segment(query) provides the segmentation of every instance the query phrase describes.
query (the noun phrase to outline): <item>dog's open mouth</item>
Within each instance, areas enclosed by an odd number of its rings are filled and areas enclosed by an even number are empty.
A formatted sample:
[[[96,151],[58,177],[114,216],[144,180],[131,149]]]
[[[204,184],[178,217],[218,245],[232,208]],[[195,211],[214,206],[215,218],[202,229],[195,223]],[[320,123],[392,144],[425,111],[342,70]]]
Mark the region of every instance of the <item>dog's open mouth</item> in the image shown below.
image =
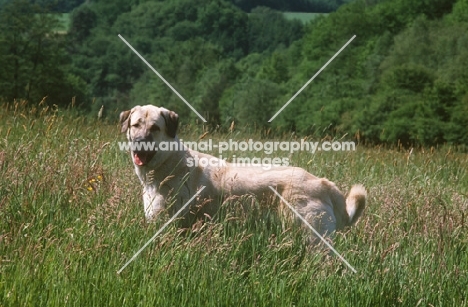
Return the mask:
[[[141,166],[145,165],[145,164],[149,163],[156,153],[155,151],[140,151],[136,152],[133,152],[133,160],[136,165]]]

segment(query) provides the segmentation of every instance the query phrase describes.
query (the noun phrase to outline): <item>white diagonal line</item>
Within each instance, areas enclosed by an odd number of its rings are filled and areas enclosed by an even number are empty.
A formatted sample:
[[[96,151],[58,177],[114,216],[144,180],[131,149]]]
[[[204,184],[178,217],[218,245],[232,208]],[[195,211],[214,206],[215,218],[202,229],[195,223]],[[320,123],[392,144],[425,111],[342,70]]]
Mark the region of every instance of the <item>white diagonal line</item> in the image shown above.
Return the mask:
[[[191,202],[195,197],[199,195],[201,191],[206,187],[202,186],[199,191],[188,200],[181,209],[174,214],[172,218],[167,221],[156,233],[151,239],[147,241],[143,247],[138,250],[130,260],[120,269],[116,272],[119,274],[140,254],[163,230],[184,210]]]
[[[291,98],[268,122],[272,122],[274,118],[276,118],[290,103],[293,100],[314,80],[328,65],[330,63],[338,56],[340,52],[346,48],[356,36],[357,35],[354,35],[334,56],[313,76],[295,95],[291,97]]]
[[[288,206],[305,224],[307,226],[313,231],[315,235],[325,243],[342,261],[355,273],[357,272],[349,263],[349,262],[345,259],[332,247],[330,243],[326,240],[300,215],[300,213],[295,210],[294,207],[287,202],[272,186],[269,186],[270,189]]]
[[[187,102],[183,96],[179,94],[175,88],[171,86],[171,84],[167,81],[165,79],[159,72],[155,69],[140,55],[138,51],[131,46],[119,33],[118,36],[135,54],[153,71],[170,89],[188,106],[203,122],[207,122],[196,110],[189,102]]]

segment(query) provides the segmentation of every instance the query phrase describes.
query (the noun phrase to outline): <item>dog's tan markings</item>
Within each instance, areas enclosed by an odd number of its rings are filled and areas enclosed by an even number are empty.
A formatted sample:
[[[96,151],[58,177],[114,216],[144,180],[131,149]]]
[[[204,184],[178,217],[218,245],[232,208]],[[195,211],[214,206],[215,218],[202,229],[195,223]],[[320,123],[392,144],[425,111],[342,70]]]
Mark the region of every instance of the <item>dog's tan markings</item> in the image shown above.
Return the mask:
[[[131,113],[131,110],[127,110],[120,113],[120,119],[121,129],[121,133],[122,133],[126,132],[129,126],[130,117]]]

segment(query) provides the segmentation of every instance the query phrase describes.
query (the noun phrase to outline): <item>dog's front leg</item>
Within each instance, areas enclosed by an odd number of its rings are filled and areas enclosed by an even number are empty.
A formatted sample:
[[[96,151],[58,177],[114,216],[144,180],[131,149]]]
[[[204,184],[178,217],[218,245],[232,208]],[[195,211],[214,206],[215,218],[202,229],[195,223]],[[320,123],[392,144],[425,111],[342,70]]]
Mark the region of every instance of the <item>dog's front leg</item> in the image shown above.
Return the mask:
[[[155,186],[151,185],[147,186],[144,186],[143,192],[144,210],[147,223],[153,221],[157,216],[164,208],[165,201],[163,196],[158,192]]]

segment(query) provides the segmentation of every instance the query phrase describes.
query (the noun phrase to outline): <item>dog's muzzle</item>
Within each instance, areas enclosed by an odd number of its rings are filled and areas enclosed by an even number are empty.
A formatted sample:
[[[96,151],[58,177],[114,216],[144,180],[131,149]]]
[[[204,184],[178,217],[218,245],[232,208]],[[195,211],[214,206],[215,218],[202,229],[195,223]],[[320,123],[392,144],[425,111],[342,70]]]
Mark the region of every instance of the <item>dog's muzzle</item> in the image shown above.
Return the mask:
[[[132,141],[132,158],[135,165],[139,166],[143,166],[149,163],[153,159],[157,152],[158,148],[157,143],[152,140],[152,138],[147,138],[143,139],[136,139]]]

